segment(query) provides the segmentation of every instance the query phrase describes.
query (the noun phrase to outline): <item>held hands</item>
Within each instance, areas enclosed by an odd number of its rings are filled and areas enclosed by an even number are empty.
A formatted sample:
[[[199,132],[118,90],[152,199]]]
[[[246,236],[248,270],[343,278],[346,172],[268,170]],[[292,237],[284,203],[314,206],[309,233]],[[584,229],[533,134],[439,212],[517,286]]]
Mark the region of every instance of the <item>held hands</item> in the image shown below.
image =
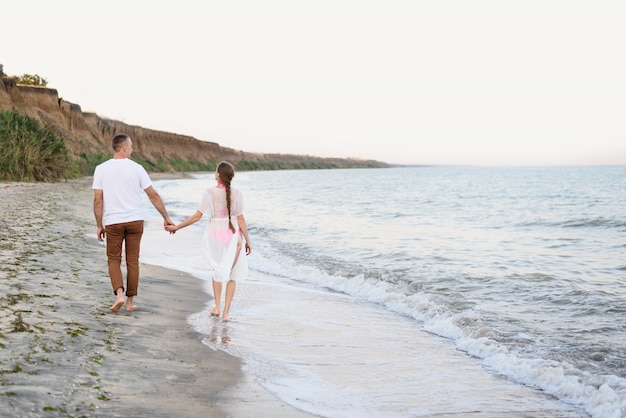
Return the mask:
[[[164,229],[170,233],[170,234],[174,234],[176,231],[175,223],[169,218],[168,218],[164,220]]]

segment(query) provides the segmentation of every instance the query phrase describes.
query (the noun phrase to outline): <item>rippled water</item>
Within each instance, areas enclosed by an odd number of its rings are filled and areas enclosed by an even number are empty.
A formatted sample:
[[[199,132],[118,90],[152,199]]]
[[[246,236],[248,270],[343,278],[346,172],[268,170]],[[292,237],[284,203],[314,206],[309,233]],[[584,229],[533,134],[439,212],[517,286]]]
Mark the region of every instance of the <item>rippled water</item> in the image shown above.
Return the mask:
[[[593,416],[619,416],[626,408],[626,167],[526,168],[417,167],[388,169],[291,171],[237,173],[235,183],[244,193],[247,203],[246,213],[257,252],[250,260],[251,269],[296,279],[317,287],[337,290],[410,318],[424,330],[454,341],[458,349],[482,360],[485,367],[516,382],[538,388],[571,404],[579,405]],[[196,180],[158,182],[158,186],[168,203],[187,215],[197,207],[199,193],[213,177],[198,173]],[[302,268],[313,269],[317,274],[303,273]]]
[[[533,168],[521,169],[463,168],[401,168],[403,169],[300,172],[271,172],[252,175],[253,182],[261,179],[267,187],[261,190],[249,190],[248,197],[254,204],[254,216],[261,220],[258,231],[297,262],[314,265],[330,274],[348,277],[361,274],[369,280],[391,282],[408,295],[421,291],[452,314],[472,309],[481,313],[480,323],[463,327],[526,351],[540,350],[545,355],[558,360],[567,359],[581,368],[626,376],[626,190],[626,170],[622,168]]]

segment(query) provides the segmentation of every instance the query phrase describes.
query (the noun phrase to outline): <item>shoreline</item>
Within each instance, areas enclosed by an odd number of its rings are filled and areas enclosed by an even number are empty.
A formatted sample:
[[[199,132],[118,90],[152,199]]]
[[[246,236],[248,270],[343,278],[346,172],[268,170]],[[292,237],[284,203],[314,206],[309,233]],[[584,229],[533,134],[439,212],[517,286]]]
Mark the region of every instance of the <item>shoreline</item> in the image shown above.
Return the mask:
[[[104,246],[86,235],[95,232],[92,208],[91,178],[84,178],[58,183],[0,183],[0,277],[5,291],[0,303],[0,416],[34,416],[179,417],[228,417],[233,413],[269,416],[280,414],[310,416],[283,403],[243,374],[241,367],[243,360],[209,348],[202,343],[202,337],[185,320],[191,314],[203,310],[211,297],[202,291],[202,280],[188,274],[142,263],[138,297],[136,301],[141,311],[128,313],[123,308],[117,315],[108,310],[114,299],[108,276]]]

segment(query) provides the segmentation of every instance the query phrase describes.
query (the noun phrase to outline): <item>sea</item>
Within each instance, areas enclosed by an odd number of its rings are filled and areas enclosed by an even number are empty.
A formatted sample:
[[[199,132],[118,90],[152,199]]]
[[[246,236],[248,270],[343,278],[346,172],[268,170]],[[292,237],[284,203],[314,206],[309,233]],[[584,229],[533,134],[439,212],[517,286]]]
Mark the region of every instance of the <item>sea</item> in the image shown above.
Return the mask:
[[[244,374],[289,406],[322,417],[444,417],[465,416],[498,417],[626,417],[626,166],[554,167],[433,167],[237,172],[232,185],[242,191],[253,252],[248,256],[249,278],[238,284],[229,321],[209,317],[212,302],[211,273],[202,255],[201,238],[207,218],[170,236],[163,231],[161,217],[150,206],[140,261],[186,272],[198,278],[207,294],[207,309],[189,316],[188,321],[201,335],[207,350],[221,350],[242,359]],[[154,184],[176,223],[196,212],[203,190],[215,184],[214,173],[190,173],[187,178],[155,180]]]

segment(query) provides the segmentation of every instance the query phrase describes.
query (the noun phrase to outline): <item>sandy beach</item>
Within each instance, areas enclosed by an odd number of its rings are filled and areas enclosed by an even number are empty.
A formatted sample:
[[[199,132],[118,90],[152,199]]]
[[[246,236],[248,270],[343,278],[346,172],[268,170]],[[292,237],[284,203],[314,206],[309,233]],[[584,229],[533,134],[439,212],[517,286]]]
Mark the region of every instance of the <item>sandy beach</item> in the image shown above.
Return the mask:
[[[196,333],[185,320],[189,315],[204,309],[209,296],[204,293],[199,279],[184,273],[142,264],[139,292],[136,302],[141,311],[112,313],[108,309],[114,299],[107,273],[105,247],[86,234],[96,234],[92,206],[91,178],[52,184],[0,183],[0,277],[3,287],[0,297],[0,416],[25,417],[57,416],[148,417],[309,416],[283,403],[241,373],[241,360],[221,352],[208,349],[201,341],[203,336]]]

